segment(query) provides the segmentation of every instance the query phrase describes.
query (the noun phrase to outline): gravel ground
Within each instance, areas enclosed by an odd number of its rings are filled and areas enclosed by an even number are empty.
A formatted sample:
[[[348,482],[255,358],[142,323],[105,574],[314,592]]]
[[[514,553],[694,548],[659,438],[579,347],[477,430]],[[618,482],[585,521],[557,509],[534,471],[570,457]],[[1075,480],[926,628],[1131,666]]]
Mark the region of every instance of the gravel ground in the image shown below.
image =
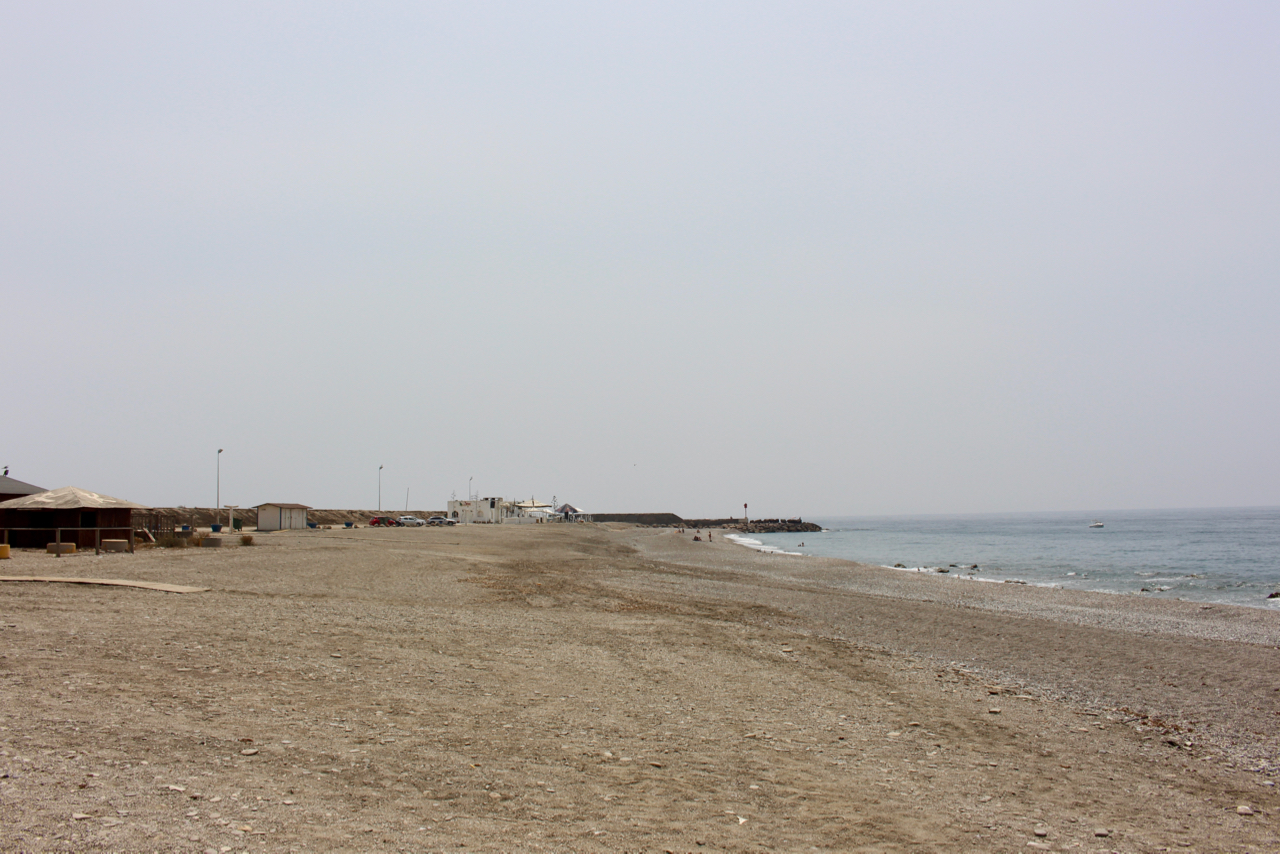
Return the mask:
[[[1103,597],[910,576],[835,561],[763,556],[726,543],[698,543],[669,531],[591,525],[445,528],[258,534],[256,546],[61,558],[19,551],[0,573],[133,579],[209,587],[208,593],[180,595],[132,588],[22,583],[0,583],[0,851],[1014,851],[1272,851],[1280,849],[1271,766],[1276,744],[1275,615]]]

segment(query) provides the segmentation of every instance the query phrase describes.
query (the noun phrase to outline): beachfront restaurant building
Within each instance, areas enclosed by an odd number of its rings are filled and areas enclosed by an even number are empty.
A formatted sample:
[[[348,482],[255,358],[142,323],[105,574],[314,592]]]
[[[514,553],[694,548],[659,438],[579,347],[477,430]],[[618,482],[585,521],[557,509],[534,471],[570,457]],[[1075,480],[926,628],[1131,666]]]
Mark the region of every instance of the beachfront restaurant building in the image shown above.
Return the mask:
[[[464,500],[449,500],[448,505],[448,517],[460,524],[528,524],[558,521],[562,518],[551,504],[540,502],[533,498],[526,501],[510,502],[498,497],[487,497],[478,499]]]
[[[501,497],[487,497],[477,499],[461,500],[453,499],[449,501],[447,507],[448,517],[460,524],[499,524],[503,521],[502,517],[506,502]]]
[[[543,523],[557,519],[553,506],[532,498],[527,501],[505,503],[502,521],[506,523],[517,524]]]
[[[305,530],[308,526],[307,511],[312,508],[305,505],[293,503],[268,503],[257,506],[257,531],[293,530]]]
[[[133,511],[146,509],[143,505],[73,487],[67,487],[40,492],[0,502],[0,534],[4,542],[15,548],[44,548],[51,543],[74,543],[77,548],[95,548],[104,539],[124,539],[132,544],[134,528]]]

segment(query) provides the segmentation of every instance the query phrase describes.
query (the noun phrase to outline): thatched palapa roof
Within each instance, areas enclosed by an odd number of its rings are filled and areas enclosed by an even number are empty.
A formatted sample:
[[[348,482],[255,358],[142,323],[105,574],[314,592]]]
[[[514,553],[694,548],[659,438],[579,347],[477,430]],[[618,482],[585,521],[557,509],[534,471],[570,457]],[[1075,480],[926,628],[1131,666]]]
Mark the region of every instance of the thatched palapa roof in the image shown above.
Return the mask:
[[[0,509],[58,510],[63,509],[148,509],[144,506],[121,499],[92,492],[71,486],[33,494],[1,502]]]

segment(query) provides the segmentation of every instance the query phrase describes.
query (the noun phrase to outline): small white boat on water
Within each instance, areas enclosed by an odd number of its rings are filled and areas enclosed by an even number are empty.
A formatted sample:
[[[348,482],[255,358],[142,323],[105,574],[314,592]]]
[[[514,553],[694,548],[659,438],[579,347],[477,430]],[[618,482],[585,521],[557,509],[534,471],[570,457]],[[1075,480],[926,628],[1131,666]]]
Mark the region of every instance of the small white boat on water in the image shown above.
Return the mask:
[[[1098,520],[1094,520],[1087,526],[1090,528],[1103,528],[1104,524]]]

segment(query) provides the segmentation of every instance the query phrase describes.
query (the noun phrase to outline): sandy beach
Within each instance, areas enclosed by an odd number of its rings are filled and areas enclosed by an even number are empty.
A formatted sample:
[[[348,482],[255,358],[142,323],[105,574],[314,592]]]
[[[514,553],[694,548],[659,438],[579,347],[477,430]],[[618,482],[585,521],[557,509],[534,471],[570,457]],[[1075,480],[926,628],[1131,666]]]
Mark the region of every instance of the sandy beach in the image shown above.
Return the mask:
[[[126,587],[0,582],[0,851],[671,851],[1280,851],[1275,780],[1280,765],[1280,616],[1268,611],[977,582],[899,572],[836,560],[757,553],[721,540],[694,544],[691,534],[610,524],[259,533],[250,547],[54,557],[24,550],[0,565],[0,574],[115,578],[210,588],[190,595]]]

